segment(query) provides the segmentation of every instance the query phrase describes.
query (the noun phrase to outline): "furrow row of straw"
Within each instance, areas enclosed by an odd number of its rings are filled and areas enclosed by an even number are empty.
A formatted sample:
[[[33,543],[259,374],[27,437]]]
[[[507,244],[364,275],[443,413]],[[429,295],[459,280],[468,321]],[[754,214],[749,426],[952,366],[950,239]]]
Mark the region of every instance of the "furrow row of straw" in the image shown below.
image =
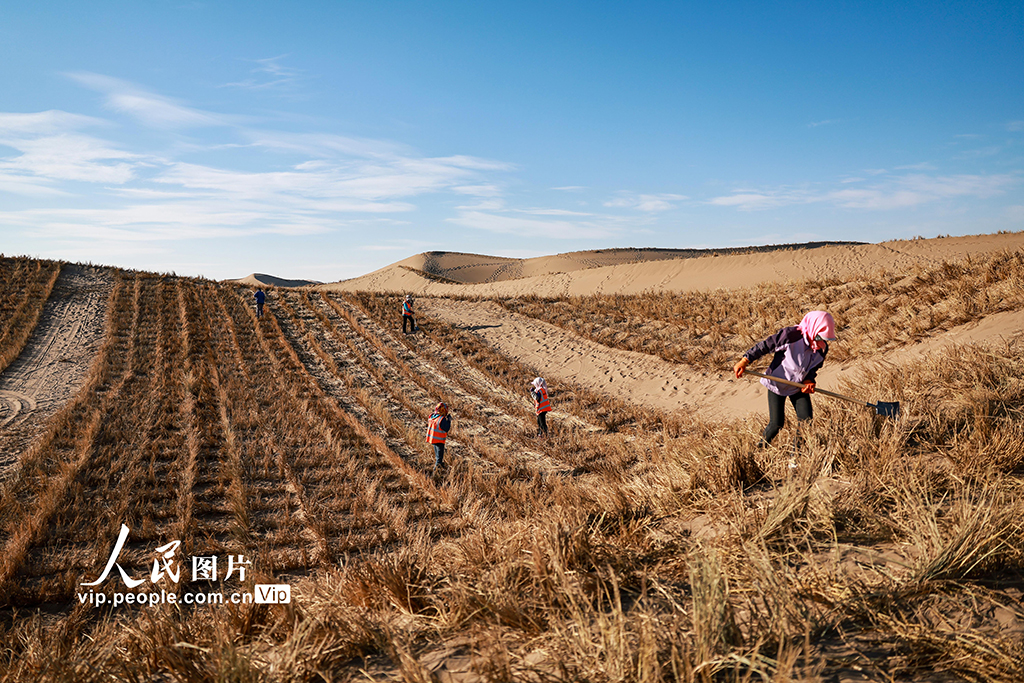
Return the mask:
[[[422,453],[425,448],[423,427],[437,397],[445,394],[445,388],[429,385],[425,387],[404,377],[384,358],[368,347],[366,340],[332,309],[323,305],[321,299],[303,301],[319,322],[318,334],[334,353],[340,353],[352,361],[345,368],[345,375],[363,375],[362,382],[369,385],[356,391],[360,402],[396,438],[404,440],[405,448],[427,462]],[[522,500],[515,506],[507,505],[515,499],[534,498],[537,492],[523,490],[524,458],[518,452],[518,446],[486,431],[485,427],[460,413],[458,419],[458,437],[449,438],[447,462],[450,468],[444,489],[460,500],[470,497],[477,500],[498,497],[505,503],[499,509],[509,513],[521,507]],[[527,487],[533,489],[534,472],[525,469]],[[335,363],[333,372],[340,372]],[[330,368],[331,363],[325,361],[325,367]]]
[[[431,503],[429,496],[438,494],[429,481],[411,468],[375,434],[326,395],[304,367],[274,318],[268,315],[257,321],[253,315],[255,338],[268,369],[306,423],[303,440],[308,448],[295,450],[298,456],[293,466],[297,472],[292,482],[299,492],[311,488],[317,492],[316,501],[310,500],[305,512],[310,517],[316,517],[322,528],[328,531],[331,541],[347,552],[353,548],[348,540],[338,537],[339,526],[326,511],[352,507],[352,514],[364,515],[366,509],[376,509],[382,523],[376,530],[377,542],[388,542],[400,534],[409,520],[425,515],[430,519],[447,516]],[[355,481],[345,479],[342,488],[323,481],[324,475],[336,480],[354,467],[361,473]],[[338,491],[358,492],[358,501],[336,499]],[[388,492],[393,484],[399,487],[392,493]],[[364,525],[363,532],[372,530]]]
[[[20,354],[37,323],[44,306],[59,276],[61,267],[58,262],[0,258],[0,373]]]
[[[3,548],[0,564],[0,592],[8,605],[16,592],[23,592],[15,578],[32,546],[43,541],[53,514],[63,505],[82,469],[93,459],[110,460],[109,448],[95,443],[104,415],[118,405],[123,390],[135,375],[140,361],[137,351],[142,290],[141,276],[129,284],[119,274],[111,294],[106,337],[84,387],[72,402],[54,416],[47,429],[22,456],[16,476],[6,483],[0,497],[0,518],[3,522],[0,538]],[[93,526],[89,534],[77,540],[90,544],[102,542],[103,529]]]
[[[463,442],[491,466],[496,465],[508,474],[539,471],[535,463],[544,457],[525,444],[507,438],[493,430],[489,431],[480,418],[482,413],[477,399],[461,392],[443,377],[424,371],[421,366],[415,369],[392,353],[343,306],[333,299],[324,297],[311,303],[321,319],[322,324],[348,343],[388,400],[389,405],[402,407],[405,420],[413,419],[414,447],[426,449],[423,427],[437,402],[443,398],[457,417],[457,427],[452,436],[452,443],[456,449]],[[500,411],[490,409],[496,421],[514,422],[510,417]]]
[[[499,450],[511,450],[523,457],[528,468],[543,472],[569,474],[585,463],[584,449],[571,447],[590,430],[580,429],[580,422],[560,426],[557,435],[547,440],[533,439],[533,412],[526,409],[531,400],[525,397],[517,401],[508,401],[501,397],[497,406],[493,404],[495,397],[494,392],[478,393],[479,389],[461,379],[448,366],[436,364],[436,354],[426,355],[422,358],[415,354],[400,353],[403,348],[392,341],[392,335],[366,315],[364,311],[347,300],[330,297],[325,299],[335,312],[344,319],[352,330],[374,348],[381,364],[394,368],[399,377],[408,379],[426,390],[446,396],[451,404],[451,408],[470,417],[479,434],[500,439]],[[600,442],[595,441],[588,446],[601,450]],[[428,340],[427,345],[433,345],[433,340]]]

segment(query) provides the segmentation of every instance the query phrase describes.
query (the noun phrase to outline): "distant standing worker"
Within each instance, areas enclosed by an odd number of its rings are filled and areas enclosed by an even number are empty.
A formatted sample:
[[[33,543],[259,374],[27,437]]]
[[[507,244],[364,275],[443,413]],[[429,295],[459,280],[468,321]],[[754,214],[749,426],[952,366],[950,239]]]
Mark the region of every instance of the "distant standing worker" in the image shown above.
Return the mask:
[[[750,348],[734,367],[735,377],[741,378],[748,364],[769,353],[775,353],[766,374],[802,384],[804,388],[797,388],[762,379],[761,383],[768,389],[769,421],[764,430],[760,446],[767,447],[785,424],[785,404],[788,396],[796,412],[798,423],[798,430],[794,443],[795,449],[799,447],[799,424],[810,420],[813,414],[810,396],[815,390],[816,373],[823,364],[828,351],[828,342],[836,340],[835,323],[832,315],[824,311],[811,311],[805,315],[799,325],[786,327]]]
[[[533,380],[530,392],[534,400],[538,426],[537,437],[546,437],[548,434],[548,429],[546,416],[551,410],[551,406],[546,382],[542,377],[538,377]]]
[[[257,289],[254,295],[255,300],[257,309],[257,317],[262,317],[266,296],[262,289]]]
[[[413,300],[410,294],[406,296],[402,306],[402,317],[403,333],[407,333],[407,326],[410,327],[412,332],[416,332],[416,324],[413,315]]]
[[[435,456],[434,470],[438,471],[445,468],[444,458],[445,444],[447,435],[451,428],[451,422],[447,404],[443,402],[439,402],[428,420],[426,436],[427,443],[433,445]]]

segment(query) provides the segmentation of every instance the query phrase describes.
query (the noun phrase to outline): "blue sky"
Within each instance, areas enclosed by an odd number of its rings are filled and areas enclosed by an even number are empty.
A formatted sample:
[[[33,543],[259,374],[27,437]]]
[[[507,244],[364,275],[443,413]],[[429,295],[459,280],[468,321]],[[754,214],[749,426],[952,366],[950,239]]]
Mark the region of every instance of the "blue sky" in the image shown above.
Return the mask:
[[[877,240],[1024,229],[1024,2],[872,2],[387,2],[42,2],[5,4],[0,20],[0,251],[218,278],[239,277],[254,272],[327,281],[353,277],[427,249],[530,256],[606,247],[722,247],[819,240]]]

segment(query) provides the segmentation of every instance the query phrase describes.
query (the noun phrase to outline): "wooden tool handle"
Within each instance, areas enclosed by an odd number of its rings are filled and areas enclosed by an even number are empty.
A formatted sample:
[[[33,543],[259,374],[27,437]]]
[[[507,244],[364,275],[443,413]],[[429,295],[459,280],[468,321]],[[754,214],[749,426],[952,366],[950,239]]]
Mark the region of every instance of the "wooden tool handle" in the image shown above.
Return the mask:
[[[745,370],[743,374],[749,374],[757,377],[764,378],[777,383],[792,386],[798,388],[803,388],[804,384],[785,379],[763,374],[752,370]],[[841,399],[854,403],[870,407],[874,407],[872,403],[858,399],[850,397],[816,387],[814,392]]]

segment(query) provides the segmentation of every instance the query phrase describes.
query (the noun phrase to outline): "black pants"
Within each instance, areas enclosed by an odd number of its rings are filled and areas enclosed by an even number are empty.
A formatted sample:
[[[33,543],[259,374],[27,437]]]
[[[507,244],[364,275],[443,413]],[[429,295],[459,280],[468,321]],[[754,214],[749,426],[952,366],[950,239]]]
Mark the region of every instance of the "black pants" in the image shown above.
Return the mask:
[[[545,437],[548,433],[547,421],[546,420],[547,412],[546,411],[537,414],[538,435],[542,435],[542,433]]]
[[[403,333],[406,333],[407,329],[407,326],[411,326],[411,331],[416,332],[416,327],[414,319],[411,315],[407,315],[403,314],[403,318],[402,322],[403,326]]]
[[[762,445],[768,446],[785,424],[785,407],[786,397],[768,390],[769,424],[764,428]],[[810,394],[800,392],[789,396],[790,400],[796,412],[798,423],[807,421],[812,418],[813,414]],[[798,444],[797,439],[793,442]]]
[[[435,455],[435,468],[444,467],[444,456],[445,444],[437,444],[433,444]]]
[[[264,303],[262,302],[257,302],[257,315],[258,317],[262,317],[263,313]]]

